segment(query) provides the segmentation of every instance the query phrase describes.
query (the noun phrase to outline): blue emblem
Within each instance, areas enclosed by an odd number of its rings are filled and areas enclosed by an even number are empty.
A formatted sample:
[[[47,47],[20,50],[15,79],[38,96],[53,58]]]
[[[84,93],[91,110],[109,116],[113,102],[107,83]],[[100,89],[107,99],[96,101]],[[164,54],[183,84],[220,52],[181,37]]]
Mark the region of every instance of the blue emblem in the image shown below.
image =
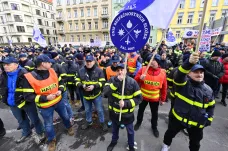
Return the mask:
[[[150,34],[150,25],[148,20],[145,15],[138,11],[132,10],[126,10],[117,15],[115,19],[114,19],[110,28],[110,36],[113,43],[120,51],[127,52],[134,52],[141,49],[147,42],[149,38]]]
[[[155,0],[128,0],[128,2],[127,2],[122,10],[134,10],[141,11],[143,10],[152,4]]]
[[[189,33],[188,31],[186,35],[188,36],[192,36],[193,32],[191,31],[189,31]]]

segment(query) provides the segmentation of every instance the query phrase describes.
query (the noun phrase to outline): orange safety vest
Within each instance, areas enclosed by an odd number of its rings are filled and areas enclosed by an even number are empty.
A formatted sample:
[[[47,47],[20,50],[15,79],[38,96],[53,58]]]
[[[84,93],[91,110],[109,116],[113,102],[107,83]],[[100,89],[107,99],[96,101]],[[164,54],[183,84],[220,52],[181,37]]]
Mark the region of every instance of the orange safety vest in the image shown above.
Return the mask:
[[[130,54],[128,57],[128,63],[127,61],[128,69],[129,73],[132,74],[136,71],[137,60],[138,60],[139,55],[136,55],[132,58]]]
[[[48,108],[56,104],[60,101],[62,97],[61,95],[57,97],[53,100],[49,100],[48,102],[43,103],[39,102],[39,98],[41,95],[45,95],[46,96],[50,94],[56,93],[58,90],[59,85],[58,84],[58,78],[54,70],[55,69],[50,68],[49,71],[49,77],[47,79],[43,80],[39,80],[35,79],[32,73],[26,73],[25,76],[28,81],[34,90],[37,95],[35,99],[35,101],[38,107],[44,108]]]
[[[166,78],[166,73],[164,69],[161,69],[161,73],[160,71],[159,75],[155,76],[149,75],[147,72],[146,75],[145,79],[141,82],[141,89],[143,98],[147,99],[148,100],[159,101],[160,95],[160,90],[162,87],[165,76]],[[143,73],[145,73],[146,67],[143,67],[142,72]]]
[[[117,73],[112,70],[111,67],[112,66],[110,66],[106,68],[106,72],[107,80],[108,80],[112,77],[117,75]]]

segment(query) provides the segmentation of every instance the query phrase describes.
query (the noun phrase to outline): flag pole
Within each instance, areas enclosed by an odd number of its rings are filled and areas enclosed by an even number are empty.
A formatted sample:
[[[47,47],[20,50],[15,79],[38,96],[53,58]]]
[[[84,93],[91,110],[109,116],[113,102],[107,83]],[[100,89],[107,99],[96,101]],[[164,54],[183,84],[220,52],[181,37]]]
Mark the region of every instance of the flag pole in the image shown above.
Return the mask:
[[[201,39],[202,35],[203,28],[204,24],[205,17],[207,6],[208,0],[204,0],[204,5],[203,10],[202,19],[200,24],[199,33],[198,39],[196,47],[195,52],[198,52]]]
[[[124,99],[124,93],[125,85],[127,70],[127,63],[128,53],[126,53],[125,56],[124,72],[123,82],[122,87],[122,92],[121,97],[122,97],[121,101],[125,100]],[[121,119],[122,113],[122,108],[120,108],[119,121],[120,123]]]

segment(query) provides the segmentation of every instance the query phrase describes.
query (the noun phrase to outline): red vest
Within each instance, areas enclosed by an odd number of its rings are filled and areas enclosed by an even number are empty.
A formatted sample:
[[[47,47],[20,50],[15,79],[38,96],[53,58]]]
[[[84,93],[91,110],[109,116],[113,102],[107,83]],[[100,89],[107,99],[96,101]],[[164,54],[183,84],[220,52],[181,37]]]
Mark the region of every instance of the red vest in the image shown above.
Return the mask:
[[[141,89],[143,98],[147,99],[145,100],[150,100],[151,102],[155,102],[159,101],[160,97],[160,90],[162,87],[165,76],[166,78],[166,73],[164,69],[161,69],[161,70],[158,76],[154,76],[150,75],[147,73],[145,78],[141,83]],[[146,68],[147,67],[143,67],[142,72],[143,73],[145,72]]]
[[[51,107],[52,106],[56,104],[61,100],[62,96],[58,96],[54,99],[44,103],[39,102],[39,99],[40,95],[44,95],[46,96],[50,94],[56,93],[58,90],[59,85],[58,84],[58,78],[54,70],[52,69],[53,68],[49,69],[49,77],[47,79],[43,80],[38,80],[33,77],[32,73],[27,73],[26,72],[25,77],[28,81],[34,90],[37,96],[36,95],[35,101],[38,107],[45,108]]]

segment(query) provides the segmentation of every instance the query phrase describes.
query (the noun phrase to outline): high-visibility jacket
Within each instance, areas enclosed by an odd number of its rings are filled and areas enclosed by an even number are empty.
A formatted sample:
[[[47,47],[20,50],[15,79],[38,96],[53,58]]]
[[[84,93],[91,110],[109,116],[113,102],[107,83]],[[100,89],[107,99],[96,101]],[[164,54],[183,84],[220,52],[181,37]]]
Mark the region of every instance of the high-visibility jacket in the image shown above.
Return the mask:
[[[59,87],[58,84],[58,78],[53,68],[49,69],[49,77],[47,79],[43,80],[38,80],[35,78],[34,77],[35,72],[28,73],[24,75],[26,79],[27,79],[29,83],[32,87],[37,95],[35,99],[35,103],[36,103],[38,107],[43,108],[48,108],[56,104],[60,101],[62,97],[61,95],[56,97],[56,98],[52,100],[48,100],[48,102],[42,103],[44,102],[39,102],[39,99],[41,95],[49,96],[47,95],[55,93],[57,92]]]
[[[108,80],[112,77],[117,75],[117,73],[111,69],[111,66],[110,66],[106,68],[106,74],[107,80]]]
[[[182,54],[182,51],[180,49],[179,51],[175,50],[174,49],[174,53],[178,56]]]
[[[136,71],[137,60],[138,60],[139,55],[135,55],[132,59],[131,55],[128,56],[128,60],[127,64],[129,73],[132,74]]]
[[[166,73],[164,69],[161,69],[159,75],[155,76],[148,74],[148,71],[144,80],[142,80],[141,85],[142,97],[143,95],[144,100],[150,100],[150,102],[158,102],[160,99],[160,92],[161,94],[160,89],[161,91],[163,84],[165,78],[166,80]],[[143,67],[142,69],[142,73],[145,73],[146,67]]]

